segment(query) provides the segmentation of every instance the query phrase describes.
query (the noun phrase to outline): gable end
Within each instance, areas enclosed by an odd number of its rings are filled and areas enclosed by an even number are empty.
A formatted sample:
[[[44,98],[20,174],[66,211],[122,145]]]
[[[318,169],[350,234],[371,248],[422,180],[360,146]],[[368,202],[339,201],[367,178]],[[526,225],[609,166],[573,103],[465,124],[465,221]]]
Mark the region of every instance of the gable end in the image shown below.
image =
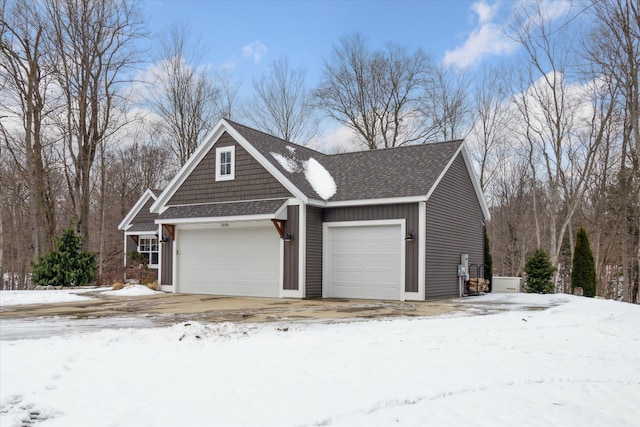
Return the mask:
[[[168,206],[189,204],[252,200],[291,197],[291,193],[272,176],[266,169],[225,131],[185,180],[168,202]],[[235,146],[235,179],[226,181],[216,181],[216,148],[227,147]]]

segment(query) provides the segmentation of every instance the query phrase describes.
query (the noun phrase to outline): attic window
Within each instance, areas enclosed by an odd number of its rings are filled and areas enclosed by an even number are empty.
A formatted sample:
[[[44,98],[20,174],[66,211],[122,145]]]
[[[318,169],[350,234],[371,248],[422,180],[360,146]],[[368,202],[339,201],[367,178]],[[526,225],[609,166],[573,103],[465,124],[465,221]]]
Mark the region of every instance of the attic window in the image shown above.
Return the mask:
[[[235,176],[235,146],[230,146],[228,147],[224,147],[216,148],[216,181],[234,180]]]

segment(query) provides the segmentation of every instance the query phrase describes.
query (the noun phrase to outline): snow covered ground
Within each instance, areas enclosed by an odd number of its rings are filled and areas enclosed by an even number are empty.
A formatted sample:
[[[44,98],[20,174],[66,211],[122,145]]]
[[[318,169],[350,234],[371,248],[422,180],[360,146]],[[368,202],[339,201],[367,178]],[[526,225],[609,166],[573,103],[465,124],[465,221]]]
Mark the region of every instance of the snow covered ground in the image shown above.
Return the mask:
[[[89,297],[79,295],[79,294],[96,290],[96,288],[68,288],[70,289],[54,290],[23,291],[25,290],[13,291],[6,290],[0,291],[0,306],[35,304],[40,303],[50,303],[73,302],[93,299]]]
[[[74,332],[72,319],[69,333],[51,338],[0,341],[0,425],[78,426],[341,425],[458,425],[551,425],[601,426],[640,425],[640,307],[624,303],[560,295],[505,294],[466,299],[468,311],[450,316],[335,323],[221,324],[183,323],[160,329],[107,329],[97,332]],[[481,315],[482,305],[510,309],[499,313]]]

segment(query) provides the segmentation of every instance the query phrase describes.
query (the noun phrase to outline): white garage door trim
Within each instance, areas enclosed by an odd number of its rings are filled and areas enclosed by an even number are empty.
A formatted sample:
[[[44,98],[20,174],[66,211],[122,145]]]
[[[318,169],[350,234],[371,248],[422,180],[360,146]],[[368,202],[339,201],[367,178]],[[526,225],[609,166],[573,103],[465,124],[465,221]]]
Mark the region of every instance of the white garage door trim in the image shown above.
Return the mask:
[[[328,222],[323,224],[323,261],[322,286],[323,298],[329,298],[331,294],[331,254],[329,238],[329,229],[341,227],[361,227],[384,226],[397,226],[398,240],[398,250],[400,255],[399,278],[399,284],[400,288],[399,293],[401,302],[405,300],[405,250],[406,244],[405,239],[406,228],[405,219],[390,219],[388,220],[353,221],[335,222]]]
[[[176,293],[188,291],[192,293],[200,293],[185,289],[181,269],[185,268],[180,261],[190,254],[185,254],[184,239],[189,233],[189,231],[199,231],[209,234],[213,233],[217,230],[221,232],[227,241],[233,241],[233,235],[234,231],[242,232],[248,229],[254,230],[256,227],[267,233],[273,234],[273,241],[267,245],[273,244],[272,249],[276,259],[271,266],[276,268],[272,272],[272,279],[275,279],[274,284],[264,289],[265,293],[262,294],[263,288],[256,293],[251,291],[246,296],[252,296],[271,297],[276,298],[280,296],[283,278],[283,258],[282,241],[272,223],[263,221],[251,221],[249,222],[225,223],[219,223],[203,226],[203,224],[195,225],[181,225],[176,227],[175,234],[174,254],[173,261],[174,266],[173,275],[173,281]],[[213,284],[210,293],[207,288],[203,290],[202,294],[227,295],[233,295],[244,296],[243,292],[234,292],[229,290],[222,292],[214,288],[215,284]],[[183,253],[178,252],[183,249]],[[253,286],[248,286],[246,290]]]

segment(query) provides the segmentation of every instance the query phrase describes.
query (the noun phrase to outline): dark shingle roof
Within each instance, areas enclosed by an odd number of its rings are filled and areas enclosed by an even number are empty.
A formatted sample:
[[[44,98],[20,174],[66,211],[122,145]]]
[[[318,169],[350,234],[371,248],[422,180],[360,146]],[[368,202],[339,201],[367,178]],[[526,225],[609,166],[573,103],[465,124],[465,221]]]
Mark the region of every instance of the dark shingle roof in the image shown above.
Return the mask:
[[[167,219],[192,218],[206,218],[225,217],[249,215],[259,215],[274,214],[286,201],[286,199],[272,199],[270,200],[265,200],[238,202],[218,203],[178,206],[170,207],[157,218],[164,220]]]
[[[157,232],[158,230],[158,225],[154,223],[133,223],[130,228],[129,228],[125,231],[128,233],[136,233],[136,232],[140,233]]]
[[[329,155],[286,141],[234,122],[229,122],[232,126],[287,178],[308,197],[314,199],[321,199],[306,178],[302,164],[312,158],[318,161],[332,176],[336,184],[336,192],[328,201],[340,201],[419,196],[426,195],[450,160],[460,147],[462,140],[406,146],[393,148]],[[296,159],[299,167],[292,171],[282,166],[272,153],[276,153],[286,159]]]

